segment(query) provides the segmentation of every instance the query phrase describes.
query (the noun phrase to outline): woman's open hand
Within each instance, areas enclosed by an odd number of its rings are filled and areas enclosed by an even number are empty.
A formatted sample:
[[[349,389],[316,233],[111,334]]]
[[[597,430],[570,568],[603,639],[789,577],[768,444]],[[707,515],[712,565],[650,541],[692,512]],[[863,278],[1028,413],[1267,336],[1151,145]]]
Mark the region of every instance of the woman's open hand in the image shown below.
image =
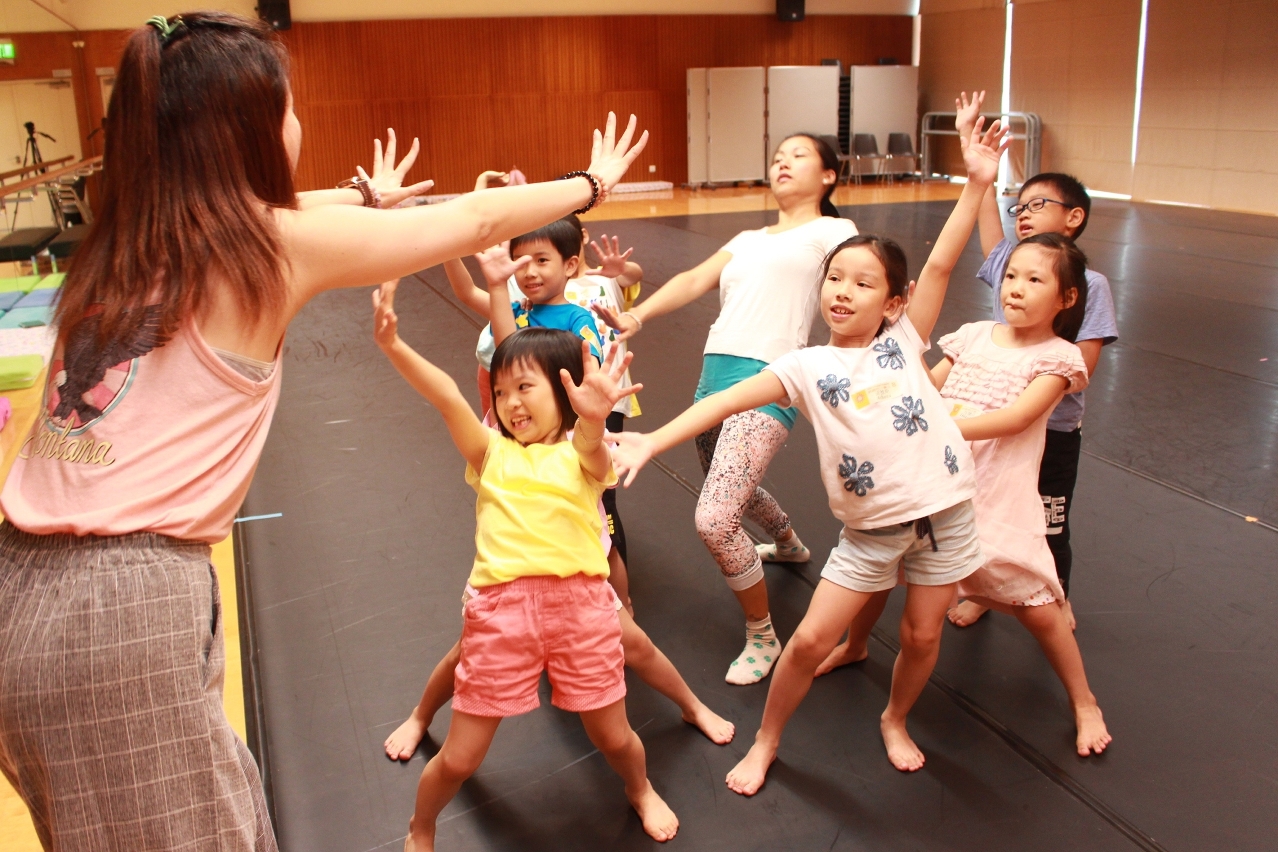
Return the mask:
[[[648,132],[644,131],[636,143],[631,145],[637,122],[636,117],[632,114],[625,130],[620,139],[615,139],[616,117],[613,112],[609,112],[604,132],[594,130],[591,162],[587,170],[602,182],[605,196],[621,179],[629,167],[645,147],[648,140]]]
[[[629,487],[643,467],[655,454],[655,447],[649,435],[644,433],[624,432],[606,434],[605,439],[616,444],[612,449],[613,466],[618,476],[623,478],[623,487]]]
[[[388,137],[384,156],[380,139],[375,139],[373,170],[371,177],[362,167],[357,166],[358,175],[368,181],[370,185],[376,188],[381,198],[381,207],[385,209],[393,207],[408,199],[428,194],[434,184],[433,180],[427,180],[406,187],[402,186],[404,177],[414,164],[420,150],[419,140],[415,137],[408,153],[399,164],[394,163],[397,150],[396,134],[392,128],[388,128]]]
[[[618,313],[614,309],[596,301],[590,305],[591,309],[609,327],[618,332],[614,342],[623,342],[634,336],[640,329],[640,324],[634,316],[627,312]]]

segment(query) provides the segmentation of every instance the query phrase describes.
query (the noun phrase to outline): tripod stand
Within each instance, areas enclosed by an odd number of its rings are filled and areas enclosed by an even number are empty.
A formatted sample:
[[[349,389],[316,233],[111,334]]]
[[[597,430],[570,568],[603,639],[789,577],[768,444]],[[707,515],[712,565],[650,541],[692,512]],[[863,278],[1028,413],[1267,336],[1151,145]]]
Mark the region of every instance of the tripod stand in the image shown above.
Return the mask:
[[[50,135],[36,130],[34,122],[28,121],[23,124],[29,136],[24,144],[24,148],[22,164],[25,168],[29,163],[33,165],[41,164],[44,162],[39,146],[37,135],[56,143],[56,139]],[[50,202],[55,222],[61,222],[61,208],[51,193]],[[44,173],[48,169],[40,169],[39,173]]]

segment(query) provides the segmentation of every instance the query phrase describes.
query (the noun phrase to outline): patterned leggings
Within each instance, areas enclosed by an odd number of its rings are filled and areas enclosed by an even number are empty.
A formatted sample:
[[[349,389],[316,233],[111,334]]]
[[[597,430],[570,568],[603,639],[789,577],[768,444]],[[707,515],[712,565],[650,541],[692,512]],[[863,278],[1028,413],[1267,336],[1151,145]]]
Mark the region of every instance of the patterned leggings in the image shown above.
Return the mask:
[[[741,591],[763,580],[762,564],[753,544],[740,525],[743,513],[760,525],[774,540],[785,536],[790,529],[790,520],[774,498],[759,486],[770,462],[789,436],[789,430],[775,418],[753,409],[730,417],[720,425],[697,436],[695,444],[706,479],[696,509],[696,528],[732,590]]]

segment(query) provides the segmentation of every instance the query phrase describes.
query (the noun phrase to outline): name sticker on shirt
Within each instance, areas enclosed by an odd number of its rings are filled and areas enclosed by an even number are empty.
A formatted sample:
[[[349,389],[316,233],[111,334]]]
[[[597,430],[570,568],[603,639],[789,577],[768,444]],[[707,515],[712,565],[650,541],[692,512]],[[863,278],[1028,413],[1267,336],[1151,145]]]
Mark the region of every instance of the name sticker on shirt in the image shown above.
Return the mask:
[[[898,392],[898,383],[894,381],[889,381],[855,391],[852,396],[852,402],[859,411],[875,403],[883,401],[896,396]]]
[[[984,414],[983,410],[976,406],[966,402],[957,402],[946,400],[952,403],[949,413],[952,419],[957,420],[967,419]]]

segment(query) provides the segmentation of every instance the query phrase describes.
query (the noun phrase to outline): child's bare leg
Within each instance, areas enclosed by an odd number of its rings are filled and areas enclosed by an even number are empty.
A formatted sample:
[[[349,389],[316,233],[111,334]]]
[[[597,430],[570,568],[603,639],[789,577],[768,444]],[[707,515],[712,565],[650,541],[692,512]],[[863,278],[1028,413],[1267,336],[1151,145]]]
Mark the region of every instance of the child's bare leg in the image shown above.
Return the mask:
[[[953,600],[955,583],[939,586],[908,585],[907,599],[899,630],[901,649],[895,662],[889,703],[881,717],[881,731],[890,762],[900,771],[916,771],[924,765],[924,755],[910,737],[906,728],[906,718],[932,673],[939,651],[940,639],[946,611]]]
[[[628,576],[628,570],[616,547],[612,547],[607,555],[610,569],[608,580],[623,605],[624,609],[633,617],[634,612],[629,593]]]
[[[433,852],[437,817],[441,811],[456,794],[462,783],[476,771],[482,762],[501,721],[500,717],[483,717],[454,711],[449,731],[441,750],[427,763],[419,782],[414,813],[410,821],[409,834],[405,842],[405,852]]]
[[[695,726],[713,742],[722,745],[731,741],[735,732],[734,725],[713,712],[697,698],[672,663],[626,611],[622,610],[619,614],[622,628],[622,645],[626,663],[643,681],[679,706],[684,721]]]
[[[1079,648],[1061,607],[1051,604],[1041,606],[1025,607],[1012,607],[1013,613],[1037,640],[1068,693],[1075,716],[1077,732],[1076,746],[1079,756],[1101,753],[1112,740],[1094,696],[1090,690]]]
[[[754,795],[763,785],[768,768],[775,758],[780,738],[786,724],[809,690],[817,667],[838,642],[842,631],[872,596],[868,593],[856,592],[822,578],[817,586],[806,614],[778,661],[769,690],[761,725],[751,749],[726,777],[727,787],[742,795]]]
[[[839,667],[860,662],[868,658],[868,641],[871,631],[881,616],[892,590],[885,590],[873,594],[862,609],[851,622],[846,640],[838,645],[816,669],[815,676],[819,677]]]
[[[646,775],[646,759],[643,745],[630,726],[626,716],[625,703],[623,698],[606,707],[580,714],[588,736],[623,780],[627,797],[641,819],[645,832],[660,843],[674,838],[679,826],[676,815],[655,791]]]
[[[430,675],[421,699],[407,720],[398,727],[384,742],[384,748],[388,757],[395,760],[410,760],[437,712],[452,697],[454,688],[454,672],[460,658],[460,641],[458,641],[437,665]]]
[[[978,603],[973,599],[969,598],[960,602],[946,612],[950,622],[958,627],[965,627],[975,623],[989,611],[988,607]]]

